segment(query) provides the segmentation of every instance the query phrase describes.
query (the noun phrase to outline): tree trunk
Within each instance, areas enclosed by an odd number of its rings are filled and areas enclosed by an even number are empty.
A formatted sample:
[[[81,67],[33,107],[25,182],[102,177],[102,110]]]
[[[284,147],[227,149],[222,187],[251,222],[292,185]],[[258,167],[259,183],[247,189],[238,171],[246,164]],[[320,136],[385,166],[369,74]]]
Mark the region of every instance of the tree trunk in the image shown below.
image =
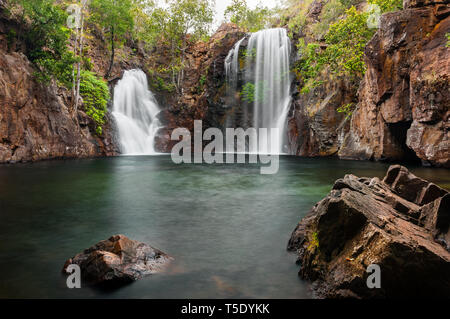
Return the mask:
[[[80,97],[80,93],[81,71],[81,61],[79,61],[77,65],[77,69],[75,93],[75,111],[77,114],[79,102]],[[84,8],[83,6],[81,13],[82,11],[81,22],[81,27],[79,35],[79,47],[78,45],[79,52],[75,51],[76,54],[81,60],[83,55],[84,33]]]
[[[77,67],[77,78],[76,87],[75,108],[75,112],[79,111],[78,110],[78,106],[80,97],[80,93],[81,73],[81,61],[79,61]],[[81,25],[80,38],[79,53],[79,57],[81,60],[83,56],[84,40],[83,32],[84,30],[84,15],[82,15]]]
[[[105,73],[105,78],[108,79],[112,71],[113,66],[114,62],[115,54],[114,37],[114,26],[112,26],[111,33],[111,58],[109,68],[106,74]]]

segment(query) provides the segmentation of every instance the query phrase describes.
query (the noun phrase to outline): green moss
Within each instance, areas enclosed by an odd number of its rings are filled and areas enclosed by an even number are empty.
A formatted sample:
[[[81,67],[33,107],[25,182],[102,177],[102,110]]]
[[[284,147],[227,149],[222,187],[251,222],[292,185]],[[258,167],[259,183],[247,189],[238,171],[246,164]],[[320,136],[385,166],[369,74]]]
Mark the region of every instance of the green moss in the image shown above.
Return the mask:
[[[319,244],[318,232],[314,232],[311,237],[308,247],[308,249],[311,253],[312,252],[317,249],[320,249]]]

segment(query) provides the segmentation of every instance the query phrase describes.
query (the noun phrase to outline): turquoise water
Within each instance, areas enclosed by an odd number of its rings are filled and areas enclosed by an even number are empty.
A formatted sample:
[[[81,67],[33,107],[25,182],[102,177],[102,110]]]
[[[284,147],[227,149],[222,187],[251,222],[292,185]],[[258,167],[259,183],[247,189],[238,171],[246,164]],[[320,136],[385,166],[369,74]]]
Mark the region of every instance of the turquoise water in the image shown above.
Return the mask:
[[[311,298],[310,286],[298,278],[295,256],[286,252],[287,242],[298,221],[309,211],[312,206],[329,192],[335,180],[349,173],[361,176],[384,176],[388,165],[380,163],[282,157],[278,175],[260,175],[259,165],[174,165],[169,156],[150,157],[123,157],[104,159],[59,161],[0,166],[0,298],[206,298]],[[99,241],[119,233],[150,244],[173,256],[175,260],[167,273],[155,275],[116,290],[102,290],[88,287],[72,290],[67,289],[61,270],[65,260]],[[450,185],[450,171],[424,168],[413,168],[414,173],[443,185]]]

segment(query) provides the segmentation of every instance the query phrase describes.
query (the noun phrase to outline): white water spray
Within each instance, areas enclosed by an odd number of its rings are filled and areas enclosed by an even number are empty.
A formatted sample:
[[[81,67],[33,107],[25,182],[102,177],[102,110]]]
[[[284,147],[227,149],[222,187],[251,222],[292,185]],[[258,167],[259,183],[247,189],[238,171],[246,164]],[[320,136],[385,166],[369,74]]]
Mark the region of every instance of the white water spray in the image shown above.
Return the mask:
[[[127,155],[151,155],[156,154],[154,146],[156,136],[161,126],[161,124],[157,117],[160,112],[157,102],[152,93],[148,88],[148,83],[146,74],[141,70],[131,70],[125,72],[122,79],[119,81],[114,90],[114,98],[113,115],[117,123],[119,138],[122,154]]]

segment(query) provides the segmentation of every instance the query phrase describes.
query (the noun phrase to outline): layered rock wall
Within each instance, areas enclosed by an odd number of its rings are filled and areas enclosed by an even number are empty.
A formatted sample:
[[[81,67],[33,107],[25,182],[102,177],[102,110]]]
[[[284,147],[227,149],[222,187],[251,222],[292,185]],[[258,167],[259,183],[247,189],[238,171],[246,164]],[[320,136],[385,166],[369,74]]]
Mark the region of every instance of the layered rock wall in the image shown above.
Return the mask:
[[[344,159],[400,161],[408,161],[421,162],[425,165],[449,167],[450,163],[450,90],[449,86],[450,68],[450,48],[446,47],[447,39],[446,34],[450,32],[450,7],[447,1],[405,1],[404,10],[384,14],[381,18],[380,28],[368,44],[365,51],[367,71],[357,93],[358,83],[346,83],[345,79],[330,80],[326,74],[321,75],[328,81],[306,94],[296,94],[289,122],[289,135],[291,154],[303,156],[338,156]],[[352,102],[358,106],[349,120],[335,109]],[[317,19],[317,13],[321,8],[316,0],[312,6],[316,15],[309,14],[308,19]],[[305,34],[306,42],[311,35]]]
[[[351,120],[351,128],[339,152],[340,158],[387,160],[410,160],[419,159],[425,164],[448,167],[450,163],[450,89],[449,85],[450,69],[450,50],[446,45],[446,33],[450,32],[450,5],[434,4],[416,8],[417,3],[408,3],[405,10],[386,14],[382,16],[380,28],[366,47],[366,63],[368,68],[360,88],[358,107]]]

